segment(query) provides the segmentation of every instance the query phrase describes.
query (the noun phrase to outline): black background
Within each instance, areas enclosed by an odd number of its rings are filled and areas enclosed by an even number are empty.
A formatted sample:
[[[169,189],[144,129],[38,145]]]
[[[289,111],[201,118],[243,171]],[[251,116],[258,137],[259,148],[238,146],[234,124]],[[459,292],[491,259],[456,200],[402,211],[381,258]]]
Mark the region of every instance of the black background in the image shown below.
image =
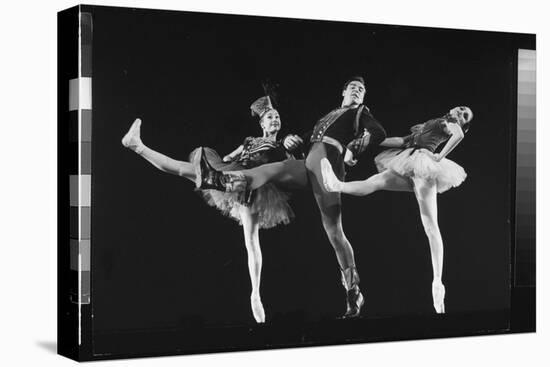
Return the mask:
[[[464,166],[469,176],[462,185],[439,196],[439,221],[445,245],[444,282],[447,288],[446,309],[448,313],[508,309],[510,293],[510,267],[511,129],[517,96],[513,92],[517,46],[514,36],[500,33],[461,31],[140,10],[94,8],[93,75],[92,275],[94,327],[95,331],[177,328],[198,320],[214,325],[253,323],[249,302],[250,285],[242,231],[237,224],[206,205],[187,180],[160,172],[120,144],[120,140],[136,116],[142,118],[142,139],[149,147],[184,161],[195,146],[211,146],[224,155],[239,145],[245,137],[262,133],[249,111],[249,104],[263,93],[259,82],[267,76],[280,83],[280,111],[284,133],[309,131],[318,118],[341,103],[341,86],[349,75],[360,74],[366,77],[366,103],[391,136],[404,136],[411,125],[441,115],[456,105],[470,105],[475,115],[470,132],[449,158]],[[363,317],[383,317],[433,313],[431,294],[431,267],[428,243],[420,223],[416,201],[411,193],[379,192],[364,198],[344,197],[344,229],[354,248],[366,301]],[[297,217],[290,225],[260,232],[263,255],[262,296],[269,323],[290,316],[312,321],[334,317],[345,311],[344,294],[334,253],[324,233],[312,195],[305,191],[296,193],[291,201]],[[348,179],[364,179],[375,172],[372,159],[376,151],[370,151],[348,174]]]

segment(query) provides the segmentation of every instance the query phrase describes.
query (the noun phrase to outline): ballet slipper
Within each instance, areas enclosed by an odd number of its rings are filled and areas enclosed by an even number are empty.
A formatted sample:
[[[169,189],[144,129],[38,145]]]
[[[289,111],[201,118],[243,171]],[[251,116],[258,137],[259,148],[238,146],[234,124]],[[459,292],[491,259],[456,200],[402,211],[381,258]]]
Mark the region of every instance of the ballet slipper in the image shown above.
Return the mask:
[[[122,139],[122,145],[127,148],[132,150],[139,154],[140,154],[143,149],[143,144],[140,138],[140,133],[141,119],[137,118],[133,123],[128,131]]]
[[[346,291],[346,313],[340,318],[345,319],[355,318],[360,316],[361,310],[365,302],[362,294],[359,287],[359,281],[360,283],[359,275],[355,266],[354,266],[341,270],[341,275],[342,283]]]
[[[321,168],[323,180],[323,184],[325,188],[328,192],[341,192],[341,188],[342,184],[335,175],[333,171],[332,167],[330,163],[327,158],[322,158],[320,164],[321,164]]]
[[[433,305],[436,312],[436,313],[440,314],[444,314],[445,312],[444,297],[445,299],[445,288],[441,281],[435,281],[432,283],[432,287]]]
[[[265,323],[265,312],[260,298],[259,295],[251,295],[251,307],[254,318],[255,319],[257,323]]]

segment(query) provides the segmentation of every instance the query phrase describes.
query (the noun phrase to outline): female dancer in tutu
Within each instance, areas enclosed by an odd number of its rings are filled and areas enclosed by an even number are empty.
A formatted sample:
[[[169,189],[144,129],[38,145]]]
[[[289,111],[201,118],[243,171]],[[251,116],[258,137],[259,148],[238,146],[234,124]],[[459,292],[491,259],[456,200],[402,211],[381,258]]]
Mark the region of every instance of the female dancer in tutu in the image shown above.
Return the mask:
[[[364,181],[342,182],[336,177],[328,160],[321,161],[324,184],[328,191],[344,193],[357,196],[364,196],[379,190],[400,191],[414,191],[419,206],[422,224],[429,241],[433,271],[432,295],[434,307],[437,313],[444,313],[445,288],[442,282],[443,254],[443,244],[437,220],[437,194],[459,185],[465,180],[466,174],[463,168],[446,157],[464,137],[464,133],[468,130],[473,114],[470,108],[462,106],[451,109],[447,115],[411,127],[411,134],[403,138],[399,137],[388,138],[379,145],[396,148],[383,151],[374,159],[379,172]],[[439,153],[435,153],[436,148],[444,142],[447,142]]]
[[[228,193],[211,190],[201,190],[203,196],[208,204],[217,208],[224,214],[236,220],[242,225],[248,257],[248,264],[252,287],[251,296],[251,306],[254,318],[259,323],[265,322],[265,314],[260,295],[260,282],[262,263],[262,257],[258,233],[260,228],[271,228],[279,224],[288,224],[294,215],[288,203],[289,195],[273,185],[266,185],[252,192]],[[271,162],[281,161],[292,157],[289,151],[295,148],[297,144],[290,143],[285,146],[276,138],[281,126],[279,113],[273,108],[269,95],[258,99],[251,106],[252,114],[258,116],[263,133],[263,137],[247,137],[242,144],[236,150],[222,158],[213,150],[209,148],[197,148],[190,155],[191,162],[205,156],[213,167],[219,170],[240,170],[257,166]],[[168,173],[184,177],[194,182],[196,178],[194,166],[189,162],[175,160],[167,156],[155,151],[144,145],[140,138],[141,119],[136,119],[122,140],[122,144],[144,158],[157,168]],[[239,184],[240,180],[236,179],[234,184]]]

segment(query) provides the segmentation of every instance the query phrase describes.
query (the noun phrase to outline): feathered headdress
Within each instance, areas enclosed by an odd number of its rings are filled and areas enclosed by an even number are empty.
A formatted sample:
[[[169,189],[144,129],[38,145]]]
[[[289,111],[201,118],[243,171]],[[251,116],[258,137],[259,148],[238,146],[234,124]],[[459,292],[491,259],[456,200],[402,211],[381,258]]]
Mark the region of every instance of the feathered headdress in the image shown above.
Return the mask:
[[[269,96],[265,96],[258,98],[255,102],[254,101],[250,107],[252,115],[253,116],[258,116],[260,120],[266,112],[273,109],[273,104],[272,106],[271,100]]]
[[[252,116],[256,116],[260,119],[269,111],[274,109],[274,104],[276,104],[276,96],[275,89],[276,85],[272,83],[268,80],[261,83],[265,93],[265,96],[261,97],[254,101],[250,107]]]

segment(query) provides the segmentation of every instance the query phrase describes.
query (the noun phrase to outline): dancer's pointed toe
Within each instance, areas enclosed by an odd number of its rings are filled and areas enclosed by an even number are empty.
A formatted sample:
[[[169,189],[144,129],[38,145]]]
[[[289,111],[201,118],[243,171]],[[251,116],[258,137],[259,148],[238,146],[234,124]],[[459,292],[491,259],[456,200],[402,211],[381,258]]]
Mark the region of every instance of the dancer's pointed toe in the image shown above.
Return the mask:
[[[346,313],[341,317],[344,319],[356,318],[360,316],[361,310],[365,302],[362,294],[358,286],[353,289],[347,291],[347,308]]]
[[[341,192],[341,183],[335,175],[333,171],[332,167],[330,163],[327,158],[322,158],[320,164],[321,164],[321,168],[323,180],[323,184],[325,188],[328,192]]]
[[[359,317],[362,308],[365,302],[362,294],[359,287],[360,280],[359,275],[355,266],[354,266],[341,270],[342,279],[342,283],[346,291],[346,311],[342,318],[346,319]]]
[[[433,305],[436,312],[436,313],[440,314],[444,314],[445,312],[445,306],[444,302],[445,296],[445,286],[440,282],[435,281],[432,283],[432,287]]]
[[[124,136],[121,141],[123,146],[127,148],[136,151],[138,154],[143,148],[143,144],[141,140],[140,135],[141,119],[137,118],[132,124],[128,131]]]
[[[254,318],[257,323],[265,323],[265,312],[263,306],[263,305],[259,296],[253,296],[255,295],[251,296],[251,307]]]

